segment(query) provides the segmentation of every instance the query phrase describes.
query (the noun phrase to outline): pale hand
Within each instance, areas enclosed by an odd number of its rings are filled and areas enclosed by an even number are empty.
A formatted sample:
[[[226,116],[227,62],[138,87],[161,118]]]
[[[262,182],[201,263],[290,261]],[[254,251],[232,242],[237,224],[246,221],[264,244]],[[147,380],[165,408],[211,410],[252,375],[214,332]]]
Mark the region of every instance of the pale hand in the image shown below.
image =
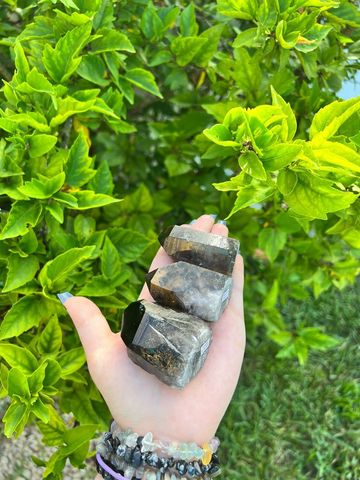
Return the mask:
[[[140,436],[151,431],[156,439],[190,442],[194,442],[201,446],[214,436],[234,393],[240,374],[245,346],[245,331],[243,309],[243,266],[242,257],[238,254],[233,273],[233,289],[230,301],[219,321],[211,325],[213,332],[213,339],[204,365],[198,374],[181,390],[170,387],[136,365],[128,358],[126,346],[119,333],[112,332],[106,320],[94,303],[83,297],[71,297],[65,302],[65,306],[74,323],[85,351],[90,375],[103,397],[115,421],[123,428],[130,428]],[[203,215],[193,224],[186,227],[226,236],[228,235],[227,227],[221,224],[214,224],[214,219],[208,215]],[[173,262],[161,247],[152,263],[149,271]],[[153,301],[146,284],[138,298]]]

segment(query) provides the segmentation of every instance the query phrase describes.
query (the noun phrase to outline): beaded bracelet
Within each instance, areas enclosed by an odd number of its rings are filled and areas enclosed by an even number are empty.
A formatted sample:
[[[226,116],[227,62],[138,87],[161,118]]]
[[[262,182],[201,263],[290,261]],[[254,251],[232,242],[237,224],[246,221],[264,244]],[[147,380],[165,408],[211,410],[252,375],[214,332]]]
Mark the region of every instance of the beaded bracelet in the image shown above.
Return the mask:
[[[113,438],[117,438],[121,444],[123,441],[127,447],[135,447],[138,439],[141,438],[142,447],[141,452],[150,451],[154,452],[154,451],[158,450],[160,454],[182,460],[201,460],[204,465],[206,465],[210,462],[212,454],[216,452],[220,444],[218,437],[214,437],[200,448],[196,443],[186,443],[159,441],[155,441],[151,432],[147,432],[145,436],[141,437],[139,436],[130,429],[122,429],[114,420],[111,425],[110,430]]]
[[[136,473],[134,477],[132,473],[128,474],[126,470],[125,471],[118,472],[112,464],[108,465],[102,458],[98,452],[96,455],[96,466],[97,472],[101,474],[104,480],[143,480],[185,480],[189,477],[180,477],[176,474],[167,472],[163,473],[159,470],[155,472],[149,469],[145,470],[140,473]],[[217,474],[210,476],[207,474],[202,475],[201,478],[205,480],[210,480],[221,473],[220,466]],[[189,478],[193,478],[192,474]]]
[[[211,478],[219,475],[221,471],[218,458],[215,454],[220,443],[219,439],[215,437],[201,448],[194,443],[185,443],[154,441],[150,431],[144,436],[139,436],[130,429],[123,430],[113,421],[110,427],[110,432],[106,432],[97,446],[97,457],[99,473],[103,470],[107,471],[106,478],[122,478],[117,476],[112,476],[112,472],[118,475],[124,473],[125,477],[137,479],[155,480],[164,478],[170,480],[177,479],[179,474],[182,478],[194,478]],[[113,468],[111,473],[99,462],[109,462]],[[159,457],[156,452],[167,455],[164,457]],[[158,469],[156,474],[150,468]]]

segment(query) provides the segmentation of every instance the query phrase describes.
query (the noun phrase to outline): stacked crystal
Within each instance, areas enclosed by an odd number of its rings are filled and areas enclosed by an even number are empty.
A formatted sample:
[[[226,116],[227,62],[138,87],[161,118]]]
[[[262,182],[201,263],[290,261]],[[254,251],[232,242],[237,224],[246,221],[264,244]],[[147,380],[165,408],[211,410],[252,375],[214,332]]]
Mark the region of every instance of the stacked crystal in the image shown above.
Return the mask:
[[[145,278],[150,292],[156,303],[143,300],[131,303],[125,310],[120,334],[126,345],[129,358],[135,363],[167,385],[182,389],[200,371],[206,359],[212,339],[212,331],[208,323],[217,322],[230,300],[232,285],[232,273],[239,246],[238,240],[192,229],[188,227],[172,226],[163,231],[159,236],[159,241],[167,253],[175,262],[150,272]]]

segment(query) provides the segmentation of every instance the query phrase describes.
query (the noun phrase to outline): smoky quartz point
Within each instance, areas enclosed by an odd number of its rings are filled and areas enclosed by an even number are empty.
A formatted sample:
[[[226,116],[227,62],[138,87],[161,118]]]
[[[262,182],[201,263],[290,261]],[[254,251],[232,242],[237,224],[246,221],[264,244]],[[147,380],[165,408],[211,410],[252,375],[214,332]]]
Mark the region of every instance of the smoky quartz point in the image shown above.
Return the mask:
[[[177,261],[183,261],[193,264],[228,275],[232,275],[232,273],[236,257],[239,250],[239,241],[235,239],[192,229],[188,227],[183,227],[175,225],[167,228],[159,235],[159,241],[165,250],[167,254]]]
[[[232,277],[188,263],[180,261],[175,263],[164,266],[153,271],[146,275],[146,282],[150,292],[155,301],[162,305],[194,315],[206,321],[211,322],[217,321],[227,305],[230,298],[232,287]]]
[[[169,386],[181,389],[197,374],[204,364],[212,338],[212,331],[208,324],[199,318],[182,312],[178,312],[166,307],[145,300],[141,300],[132,303],[125,309],[120,334],[127,347],[128,356],[133,362]]]

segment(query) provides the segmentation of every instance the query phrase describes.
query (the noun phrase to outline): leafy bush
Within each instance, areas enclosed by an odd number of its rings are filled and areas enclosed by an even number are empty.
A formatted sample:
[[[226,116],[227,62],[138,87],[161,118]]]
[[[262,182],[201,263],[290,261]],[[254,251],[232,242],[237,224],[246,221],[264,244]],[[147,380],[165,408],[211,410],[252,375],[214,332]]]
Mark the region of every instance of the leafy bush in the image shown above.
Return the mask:
[[[48,462],[33,458],[40,465],[46,465],[44,477],[58,479],[67,457],[79,467],[88,454],[88,442],[97,430],[107,429],[110,414],[84,366],[85,360],[78,337],[54,294],[64,290],[91,297],[103,309],[114,332],[119,330],[123,308],[137,297],[144,272],[158,246],[157,234],[164,225],[185,222],[206,212],[229,218],[230,233],[240,239],[247,272],[245,299],[248,331],[252,336],[260,325],[265,327],[268,336],[281,346],[278,357],[296,356],[304,364],[309,348],[324,349],[339,343],[316,326],[303,324],[295,330],[288,328],[277,307],[289,298],[306,299],[311,288],[317,296],[334,284],[341,289],[353,282],[359,271],[360,230],[359,215],[359,99],[335,100],[344,78],[352,77],[359,62],[360,12],[350,1],[306,0],[220,0],[216,2],[149,2],[145,0],[42,0],[38,2],[7,0],[0,8],[0,73],[2,77],[0,120],[0,274],[2,322],[0,328],[0,393],[13,399],[4,417],[5,435],[19,435],[27,423],[35,419],[46,444],[60,447]],[[58,413],[72,411],[79,425],[69,431]]]

